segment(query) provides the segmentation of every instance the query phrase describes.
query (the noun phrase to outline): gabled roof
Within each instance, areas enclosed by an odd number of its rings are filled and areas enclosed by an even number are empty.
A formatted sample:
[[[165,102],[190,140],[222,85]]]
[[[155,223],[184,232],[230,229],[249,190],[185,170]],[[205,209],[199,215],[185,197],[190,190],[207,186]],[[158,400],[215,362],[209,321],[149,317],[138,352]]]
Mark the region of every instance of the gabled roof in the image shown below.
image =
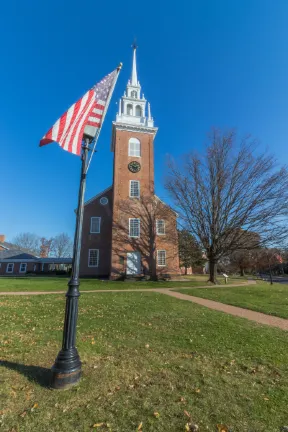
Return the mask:
[[[35,257],[34,253],[28,249],[22,248],[12,243],[8,242],[4,241],[6,242],[0,242],[0,252],[2,248],[9,251],[19,251],[26,254],[31,255],[34,257]]]
[[[5,249],[8,249],[15,248],[13,249],[18,248],[16,246],[11,243],[4,241],[5,242],[0,242],[0,246]]]
[[[162,201],[156,194],[154,195],[156,199],[160,201],[163,205],[169,208],[169,210],[170,210],[177,216],[175,217],[179,217],[179,214],[174,210],[173,209],[170,205],[167,204],[163,201]]]
[[[11,260],[16,259],[29,260],[37,260],[38,258],[34,255],[27,253],[19,249],[10,249],[8,250],[0,250],[0,260],[4,260],[11,259]]]
[[[84,203],[85,206],[89,204],[100,197],[102,197],[100,196],[106,193],[112,189],[112,186],[109,187],[95,196],[90,199]]]

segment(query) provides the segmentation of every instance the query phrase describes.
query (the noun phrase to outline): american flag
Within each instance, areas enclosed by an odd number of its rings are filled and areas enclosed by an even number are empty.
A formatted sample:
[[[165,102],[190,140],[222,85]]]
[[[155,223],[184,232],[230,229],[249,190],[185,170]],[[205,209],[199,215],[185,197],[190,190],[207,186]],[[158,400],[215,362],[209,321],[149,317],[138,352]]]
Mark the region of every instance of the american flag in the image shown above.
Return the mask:
[[[110,91],[114,85],[118,69],[116,69],[93,87],[80,99],[67,110],[56,122],[40,141],[40,146],[42,146],[54,142],[58,143],[63,149],[74,154],[80,155],[84,130],[86,126],[93,126],[96,130],[100,128],[103,118],[103,114],[108,100]]]

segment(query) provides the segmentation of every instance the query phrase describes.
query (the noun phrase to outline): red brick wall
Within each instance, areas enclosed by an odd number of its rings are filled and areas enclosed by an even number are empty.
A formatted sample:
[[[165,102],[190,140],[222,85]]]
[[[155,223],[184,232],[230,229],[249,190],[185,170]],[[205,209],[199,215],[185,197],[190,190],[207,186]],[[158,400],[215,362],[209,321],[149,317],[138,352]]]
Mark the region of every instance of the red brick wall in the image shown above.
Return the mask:
[[[82,241],[80,265],[80,276],[88,276],[92,277],[99,276],[108,276],[110,271],[111,249],[112,223],[112,201],[113,197],[112,188],[110,190],[102,194],[90,203],[85,206],[84,211]],[[88,267],[88,257],[89,249],[99,249],[99,267]],[[94,233],[90,233],[90,225],[91,217],[101,217],[101,228],[99,234]],[[107,197],[109,201],[107,205],[101,205],[100,200],[103,195]]]
[[[113,223],[112,244],[111,277],[116,278],[125,272],[127,252],[132,251],[140,251],[142,260],[142,266],[150,271],[155,264],[157,249],[165,249],[167,266],[163,267],[157,267],[157,274],[168,274],[179,273],[178,242],[175,213],[170,211],[167,206],[158,201],[155,206],[154,189],[154,149],[153,134],[124,131],[116,129],[114,139],[114,166],[113,201]],[[129,234],[129,217],[139,217],[141,221],[141,234],[139,239],[130,239]],[[133,137],[139,139],[141,143],[141,158],[128,156],[129,139]],[[140,180],[141,201],[134,198],[129,198],[129,180]],[[156,218],[163,218],[166,222],[166,236],[155,236],[155,230]],[[128,163],[133,160],[138,161],[141,165],[140,172],[133,174],[128,169]]]
[[[20,267],[21,262],[15,262],[14,264],[13,273],[6,273],[6,269],[9,262],[8,262],[3,263],[2,261],[0,269],[0,275],[15,275],[20,276],[18,275],[23,275],[26,273],[19,273]],[[38,265],[38,263],[31,262],[27,262],[27,267],[26,272],[29,271],[33,271],[34,264],[36,264],[37,267]],[[22,263],[25,263],[25,260],[23,260]],[[13,263],[13,261],[10,262]]]

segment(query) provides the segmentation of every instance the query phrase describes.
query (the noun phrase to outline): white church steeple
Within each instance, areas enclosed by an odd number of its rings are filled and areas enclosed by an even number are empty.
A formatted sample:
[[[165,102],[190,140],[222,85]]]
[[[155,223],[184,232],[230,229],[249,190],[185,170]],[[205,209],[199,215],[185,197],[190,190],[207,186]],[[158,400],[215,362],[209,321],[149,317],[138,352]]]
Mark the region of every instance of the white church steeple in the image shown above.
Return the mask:
[[[122,123],[128,125],[136,125],[134,126],[149,128],[149,127],[154,128],[154,121],[151,116],[150,109],[150,104],[148,104],[148,115],[146,115],[146,100],[143,93],[141,96],[141,87],[137,77],[136,51],[137,47],[134,43],[133,48],[133,57],[131,78],[128,82],[126,89],[122,97],[119,102],[118,113],[116,116],[116,124]]]
[[[133,46],[133,59],[132,72],[131,83],[133,86],[137,86],[138,82],[137,78],[137,74],[136,57],[136,48],[137,48],[135,44]]]

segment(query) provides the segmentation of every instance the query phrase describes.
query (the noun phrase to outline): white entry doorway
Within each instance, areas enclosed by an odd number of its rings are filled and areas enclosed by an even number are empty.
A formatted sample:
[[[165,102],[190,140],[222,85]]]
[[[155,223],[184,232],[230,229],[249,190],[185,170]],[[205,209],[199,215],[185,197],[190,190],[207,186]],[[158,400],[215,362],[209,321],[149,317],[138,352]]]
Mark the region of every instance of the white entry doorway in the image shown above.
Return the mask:
[[[141,272],[141,254],[138,252],[131,252],[127,253],[127,275],[133,275],[140,274]]]

